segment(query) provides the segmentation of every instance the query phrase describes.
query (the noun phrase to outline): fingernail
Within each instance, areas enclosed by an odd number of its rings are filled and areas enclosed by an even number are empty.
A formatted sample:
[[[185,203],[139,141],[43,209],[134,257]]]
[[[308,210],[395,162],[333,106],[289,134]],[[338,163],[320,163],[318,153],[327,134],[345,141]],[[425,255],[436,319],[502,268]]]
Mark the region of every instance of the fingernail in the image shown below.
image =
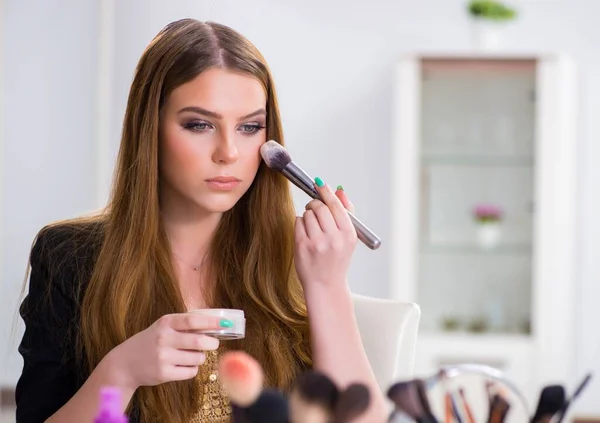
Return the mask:
[[[320,177],[316,177],[315,180],[316,185],[319,187],[323,187],[325,184],[321,178]]]
[[[337,190],[339,190],[343,191],[344,189],[342,185],[338,185],[337,188]]]
[[[221,319],[219,323],[220,327],[229,328],[233,327],[234,324],[232,320],[226,319]]]

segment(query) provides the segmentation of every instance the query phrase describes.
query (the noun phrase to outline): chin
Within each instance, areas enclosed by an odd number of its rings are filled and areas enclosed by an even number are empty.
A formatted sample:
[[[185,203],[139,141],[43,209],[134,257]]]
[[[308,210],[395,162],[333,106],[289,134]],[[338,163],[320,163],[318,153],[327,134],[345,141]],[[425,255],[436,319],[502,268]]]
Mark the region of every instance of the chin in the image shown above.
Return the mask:
[[[227,195],[221,196],[211,196],[208,198],[203,198],[201,202],[197,202],[198,207],[210,213],[222,213],[226,212],[230,210],[236,205],[240,198],[239,196]]]

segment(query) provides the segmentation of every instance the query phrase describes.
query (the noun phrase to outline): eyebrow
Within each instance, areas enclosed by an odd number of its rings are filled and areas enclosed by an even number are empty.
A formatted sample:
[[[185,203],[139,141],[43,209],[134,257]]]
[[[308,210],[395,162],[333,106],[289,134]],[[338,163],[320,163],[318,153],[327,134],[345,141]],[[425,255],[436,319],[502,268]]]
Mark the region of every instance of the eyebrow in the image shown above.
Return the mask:
[[[223,119],[223,115],[215,112],[204,109],[200,107],[194,106],[189,106],[183,108],[178,111],[178,115],[185,112],[191,112],[211,117],[217,119]],[[246,115],[239,118],[239,120],[243,120],[260,115],[266,115],[266,111],[263,107],[251,113]]]

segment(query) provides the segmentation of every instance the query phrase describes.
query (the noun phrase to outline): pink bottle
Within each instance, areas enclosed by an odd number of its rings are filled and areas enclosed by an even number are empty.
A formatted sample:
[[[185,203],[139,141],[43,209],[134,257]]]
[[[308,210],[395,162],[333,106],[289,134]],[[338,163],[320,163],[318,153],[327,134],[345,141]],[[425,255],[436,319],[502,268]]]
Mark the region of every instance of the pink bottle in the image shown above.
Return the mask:
[[[98,413],[93,423],[127,423],[128,421],[127,417],[122,413],[121,395],[120,391],[115,388],[107,387],[100,390],[100,404]]]

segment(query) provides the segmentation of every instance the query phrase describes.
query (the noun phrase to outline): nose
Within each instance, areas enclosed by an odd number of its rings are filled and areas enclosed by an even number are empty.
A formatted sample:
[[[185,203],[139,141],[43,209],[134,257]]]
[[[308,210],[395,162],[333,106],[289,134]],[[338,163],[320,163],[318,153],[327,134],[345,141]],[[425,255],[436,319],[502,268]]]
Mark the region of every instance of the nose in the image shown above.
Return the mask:
[[[239,157],[239,153],[237,148],[233,134],[224,134],[217,140],[217,144],[212,156],[213,162],[219,164],[229,164],[233,163],[237,161]]]

